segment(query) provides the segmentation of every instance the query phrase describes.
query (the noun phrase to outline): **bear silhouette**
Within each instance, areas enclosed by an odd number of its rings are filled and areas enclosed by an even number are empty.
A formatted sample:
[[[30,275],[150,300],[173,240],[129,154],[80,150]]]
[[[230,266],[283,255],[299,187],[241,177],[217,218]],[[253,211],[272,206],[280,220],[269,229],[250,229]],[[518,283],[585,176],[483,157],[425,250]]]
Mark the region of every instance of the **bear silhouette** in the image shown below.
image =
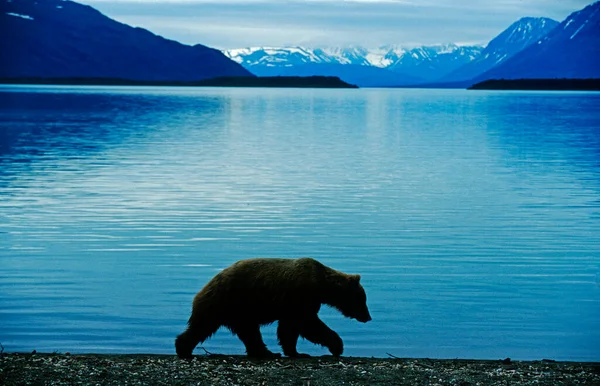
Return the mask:
[[[248,356],[260,358],[277,357],[264,344],[259,326],[278,322],[277,337],[285,355],[289,357],[307,357],[310,355],[298,353],[296,347],[298,338],[302,337],[313,343],[328,348],[332,355],[339,356],[343,353],[343,340],[317,316],[322,304],[332,306],[345,316],[365,323],[372,320],[366,302],[366,294],[360,282],[360,276],[343,273],[326,266],[312,258],[287,259],[279,258],[258,258],[239,261],[217,274],[194,298],[187,329],[175,339],[176,353],[181,358],[190,358],[195,347],[210,337],[222,326],[226,327],[243,342]]]

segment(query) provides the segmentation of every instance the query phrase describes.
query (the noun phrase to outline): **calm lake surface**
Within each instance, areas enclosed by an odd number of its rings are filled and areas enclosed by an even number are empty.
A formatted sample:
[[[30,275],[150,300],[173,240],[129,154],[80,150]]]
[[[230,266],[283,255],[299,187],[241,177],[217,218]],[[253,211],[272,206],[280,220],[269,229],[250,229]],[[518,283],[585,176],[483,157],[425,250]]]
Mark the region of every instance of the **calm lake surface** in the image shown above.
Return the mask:
[[[242,258],[312,256],[338,270],[361,274],[373,320],[364,325],[325,307],[320,317],[345,339],[345,355],[454,358],[600,360],[600,93],[498,92],[451,90],[326,90],[76,87],[4,87],[0,90],[0,340],[6,351],[125,353],[174,353],[173,338],[184,329],[194,294],[221,269]],[[243,344],[222,330],[203,345],[210,352],[243,354]],[[279,351],[273,325],[262,329],[268,347]],[[329,352],[305,342],[298,349],[320,356]]]

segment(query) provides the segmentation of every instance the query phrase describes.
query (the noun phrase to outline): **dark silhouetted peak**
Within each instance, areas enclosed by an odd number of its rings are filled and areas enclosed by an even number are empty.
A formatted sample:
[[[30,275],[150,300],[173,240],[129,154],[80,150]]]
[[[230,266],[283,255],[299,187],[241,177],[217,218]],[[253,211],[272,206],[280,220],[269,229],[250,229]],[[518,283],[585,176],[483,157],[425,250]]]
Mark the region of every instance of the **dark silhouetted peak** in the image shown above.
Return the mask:
[[[53,0],[0,0],[0,77],[75,77],[118,78],[140,80],[197,80],[221,76],[247,76],[251,74],[241,66],[225,57],[220,51],[200,45],[188,46],[156,35],[142,28],[134,28],[109,18],[92,7],[71,1]]]

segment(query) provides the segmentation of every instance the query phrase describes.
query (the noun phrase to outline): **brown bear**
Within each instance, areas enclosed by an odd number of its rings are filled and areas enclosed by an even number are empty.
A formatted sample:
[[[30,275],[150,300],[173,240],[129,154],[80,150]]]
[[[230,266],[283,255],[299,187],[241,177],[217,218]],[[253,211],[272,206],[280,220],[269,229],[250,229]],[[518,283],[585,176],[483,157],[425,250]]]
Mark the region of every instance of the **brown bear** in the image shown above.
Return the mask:
[[[213,335],[221,326],[225,326],[243,342],[248,356],[263,358],[280,356],[269,351],[262,339],[260,326],[278,321],[277,337],[285,355],[289,357],[306,357],[310,355],[297,353],[296,342],[300,336],[315,344],[327,347],[333,356],[340,356],[343,351],[343,343],[340,336],[319,319],[318,313],[322,304],[330,305],[338,310],[345,316],[365,323],[371,320],[366,301],[365,291],[359,282],[361,276],[347,274],[330,268],[311,258],[288,259],[278,258],[258,258],[238,261],[215,276],[194,298],[191,316],[186,330],[175,339],[176,353],[181,358],[190,358],[195,347]]]

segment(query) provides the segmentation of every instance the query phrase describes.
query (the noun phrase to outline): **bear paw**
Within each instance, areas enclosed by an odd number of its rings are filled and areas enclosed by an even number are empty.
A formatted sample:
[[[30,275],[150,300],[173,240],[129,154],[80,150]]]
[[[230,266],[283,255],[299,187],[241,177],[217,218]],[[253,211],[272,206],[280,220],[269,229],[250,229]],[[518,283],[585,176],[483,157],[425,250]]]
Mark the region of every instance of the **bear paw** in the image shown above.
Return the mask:
[[[339,336],[329,345],[328,349],[334,357],[338,357],[342,355],[343,351],[343,342]]]
[[[177,337],[175,343],[177,356],[181,359],[192,359],[193,357],[193,351],[194,347],[190,347],[192,346],[186,342],[182,337]]]

